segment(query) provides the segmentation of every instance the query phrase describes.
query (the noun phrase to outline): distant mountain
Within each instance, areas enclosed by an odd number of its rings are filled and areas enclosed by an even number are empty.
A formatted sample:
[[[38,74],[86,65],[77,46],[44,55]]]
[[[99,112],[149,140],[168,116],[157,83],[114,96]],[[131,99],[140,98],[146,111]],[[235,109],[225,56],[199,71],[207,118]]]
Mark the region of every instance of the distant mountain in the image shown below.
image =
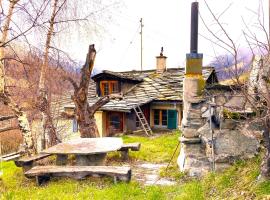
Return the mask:
[[[240,76],[239,75],[247,73],[250,68],[250,65],[252,61],[252,54],[248,51],[240,51],[238,52],[237,65],[235,65],[235,63],[234,56],[227,54],[218,56],[216,59],[209,63],[211,64],[208,65],[215,67],[215,68],[219,81],[221,81],[235,77],[236,75]]]

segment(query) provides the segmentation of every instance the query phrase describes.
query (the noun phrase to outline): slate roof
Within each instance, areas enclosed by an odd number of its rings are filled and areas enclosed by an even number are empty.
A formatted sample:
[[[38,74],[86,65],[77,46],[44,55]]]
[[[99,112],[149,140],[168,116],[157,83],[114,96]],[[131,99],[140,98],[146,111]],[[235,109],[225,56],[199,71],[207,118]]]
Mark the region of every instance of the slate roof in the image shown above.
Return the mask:
[[[100,76],[104,74],[106,74],[117,77],[123,79],[134,81],[138,81],[139,82],[143,81],[144,75],[144,74],[139,73],[139,74],[137,73],[138,71],[121,72],[115,72],[107,70],[103,70],[102,72],[93,76],[92,79],[94,79],[94,80]]]
[[[123,99],[119,101],[113,100],[103,106],[100,110],[102,110],[128,112],[135,106],[139,106],[150,102],[154,100],[161,101],[182,101],[182,89],[183,81],[185,70],[184,68],[168,68],[165,72],[161,74],[157,74],[155,70],[146,70],[141,73],[141,71],[114,72],[108,71],[104,71],[101,73],[108,73],[116,75],[120,78],[129,78],[134,80],[137,79],[142,81],[131,88],[124,94]],[[95,82],[92,80],[90,84],[89,89],[88,101],[90,105],[94,104],[98,99],[96,93],[96,89]],[[71,99],[71,93],[64,96],[59,104],[59,112],[63,111],[64,107],[75,107]],[[206,81],[210,75],[213,71],[213,68],[209,67],[203,67],[203,76]]]

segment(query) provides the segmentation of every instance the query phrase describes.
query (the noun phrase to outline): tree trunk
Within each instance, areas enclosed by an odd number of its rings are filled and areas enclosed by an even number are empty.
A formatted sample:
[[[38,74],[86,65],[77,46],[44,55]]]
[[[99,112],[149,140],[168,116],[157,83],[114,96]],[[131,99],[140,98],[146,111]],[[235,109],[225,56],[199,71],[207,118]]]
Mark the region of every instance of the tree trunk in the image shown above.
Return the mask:
[[[89,138],[98,137],[99,134],[98,129],[97,127],[95,118],[92,115],[92,117],[88,119],[89,123],[85,123],[85,121],[78,121],[79,129],[81,137],[82,138]]]
[[[106,104],[112,99],[120,99],[123,97],[118,94],[113,94],[106,96],[102,97],[95,103],[90,107],[87,100],[88,94],[88,90],[95,59],[96,51],[93,44],[89,46],[89,48],[85,64],[81,70],[81,76],[80,83],[79,87],[74,80],[69,77],[65,78],[70,81],[74,88],[74,95],[71,97],[75,105],[75,117],[78,123],[79,127],[79,131],[82,138],[87,138],[98,137],[99,135],[98,129],[96,123],[94,116],[95,112],[101,107]]]
[[[25,150],[28,154],[33,154],[34,150],[34,144],[32,134],[28,120],[26,114],[19,105],[15,103],[15,102],[10,96],[6,87],[5,76],[5,61],[4,63],[5,55],[5,48],[4,43],[6,42],[8,34],[8,31],[10,27],[10,23],[12,18],[13,12],[15,5],[20,1],[16,0],[12,0],[14,1],[10,1],[8,13],[5,21],[0,42],[0,100],[12,110],[15,114],[18,120],[20,129],[23,135],[23,143]]]
[[[57,132],[55,127],[53,123],[53,120],[51,116],[50,107],[48,99],[48,92],[46,86],[46,77],[48,66],[49,54],[49,50],[54,29],[55,18],[57,13],[57,8],[58,0],[54,0],[52,6],[52,12],[51,17],[49,23],[49,28],[47,34],[45,47],[45,51],[43,59],[43,64],[42,64],[38,91],[39,95],[37,101],[37,106],[39,110],[40,110],[42,114],[43,136],[43,141],[42,147],[46,147],[46,142],[45,137],[47,131],[49,138],[49,140],[48,145],[51,146],[55,145],[59,141],[57,138]]]
[[[261,166],[261,175],[263,179],[265,179],[269,180],[270,178],[270,142],[269,133],[270,127],[269,129],[269,124],[265,124],[265,128],[263,132],[263,143],[266,151]],[[269,120],[268,121],[269,123]]]
[[[20,108],[18,104],[15,103],[9,95],[5,92],[0,94],[0,100],[12,110],[15,114],[17,118],[19,123],[19,127],[22,133],[23,137],[23,142],[24,150],[28,155],[34,154],[35,150],[34,149],[34,143],[32,133],[30,127],[29,122],[27,118],[26,113]]]

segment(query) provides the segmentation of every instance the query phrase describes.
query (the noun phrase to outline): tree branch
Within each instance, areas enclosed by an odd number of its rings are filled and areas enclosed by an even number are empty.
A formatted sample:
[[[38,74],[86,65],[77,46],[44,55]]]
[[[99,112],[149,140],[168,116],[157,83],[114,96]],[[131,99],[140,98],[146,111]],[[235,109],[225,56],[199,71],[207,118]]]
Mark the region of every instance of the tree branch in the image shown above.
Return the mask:
[[[10,115],[8,116],[0,116],[0,121],[3,121],[11,119],[16,118],[16,115]]]
[[[9,127],[0,129],[0,133],[3,132],[13,130],[19,129],[19,127],[17,126],[11,126],[13,127]]]

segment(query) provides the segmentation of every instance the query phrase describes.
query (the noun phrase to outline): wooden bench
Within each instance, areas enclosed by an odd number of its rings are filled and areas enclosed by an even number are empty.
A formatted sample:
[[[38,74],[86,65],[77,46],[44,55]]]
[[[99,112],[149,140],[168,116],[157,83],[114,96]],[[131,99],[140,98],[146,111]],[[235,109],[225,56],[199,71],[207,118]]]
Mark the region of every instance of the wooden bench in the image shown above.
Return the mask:
[[[31,169],[24,173],[27,178],[30,178],[35,177],[37,185],[40,185],[49,181],[51,177],[67,177],[77,179],[82,179],[88,176],[92,175],[105,176],[109,176],[114,178],[115,183],[120,180],[123,181],[129,182],[131,178],[131,168],[126,166],[127,167],[113,166],[36,166]]]
[[[30,157],[25,157],[18,160],[16,160],[14,161],[16,166],[18,167],[22,167],[25,172],[32,168],[33,167],[35,162],[42,159],[47,157],[51,155],[52,154],[40,154]]]
[[[128,154],[129,150],[134,151],[139,151],[141,146],[141,143],[125,143],[127,144],[123,144],[121,148],[117,151],[120,151],[121,152],[121,156],[123,160],[128,160],[128,156],[129,158]]]
[[[21,157],[21,154],[18,152],[12,152],[14,153],[7,154],[2,156],[2,160],[4,161],[8,161],[15,160]]]

